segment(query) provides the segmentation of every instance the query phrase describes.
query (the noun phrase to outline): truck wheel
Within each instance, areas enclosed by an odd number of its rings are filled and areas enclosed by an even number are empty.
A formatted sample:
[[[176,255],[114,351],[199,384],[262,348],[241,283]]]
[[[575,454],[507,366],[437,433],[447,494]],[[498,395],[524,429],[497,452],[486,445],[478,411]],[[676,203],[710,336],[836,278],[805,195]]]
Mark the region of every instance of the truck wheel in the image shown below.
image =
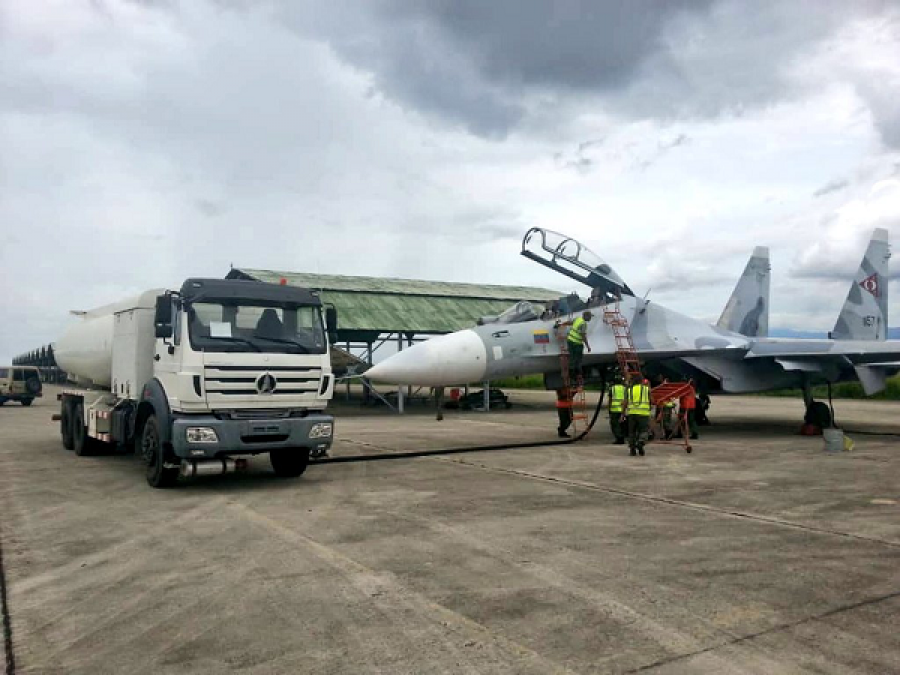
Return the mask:
[[[28,393],[32,394],[36,394],[40,392],[42,387],[41,383],[39,379],[35,377],[29,377],[25,382],[25,388]]]
[[[161,441],[158,422],[155,415],[150,415],[145,422],[141,438],[141,451],[147,466],[146,473],[146,478],[149,485],[155,488],[166,488],[175,485],[178,475],[178,469],[166,468],[164,464],[165,460],[165,449]]]
[[[22,399],[21,400],[21,404],[26,407],[30,406],[32,404],[33,400],[34,399],[28,398],[24,398]]]
[[[71,402],[68,398],[64,398],[61,405],[60,426],[60,431],[63,445],[66,450],[72,450],[74,447],[74,441],[72,431],[72,407]]]
[[[88,436],[87,429],[84,424],[84,411],[83,402],[77,401],[72,405],[71,422],[71,432],[74,452],[79,456],[88,456],[94,453],[96,446],[96,440]]]
[[[280,477],[289,478],[298,477],[304,473],[309,463],[309,448],[287,448],[285,449],[274,450],[270,452],[270,461],[275,474]]]

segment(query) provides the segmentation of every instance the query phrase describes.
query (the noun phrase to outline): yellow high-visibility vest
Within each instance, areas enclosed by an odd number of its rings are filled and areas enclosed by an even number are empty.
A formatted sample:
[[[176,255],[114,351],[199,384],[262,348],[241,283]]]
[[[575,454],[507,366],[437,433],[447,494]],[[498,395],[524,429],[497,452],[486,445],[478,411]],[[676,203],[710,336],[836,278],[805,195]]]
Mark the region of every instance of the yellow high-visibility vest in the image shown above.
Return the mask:
[[[632,415],[649,416],[651,411],[650,396],[650,388],[643,384],[630,386],[629,393],[627,414]]]
[[[615,384],[610,389],[610,397],[609,412],[622,412],[624,408],[625,398],[625,386],[621,384]]]
[[[572,343],[582,345],[584,341],[584,335],[583,331],[586,332],[586,322],[583,317],[577,317],[574,321],[567,334],[567,340]]]

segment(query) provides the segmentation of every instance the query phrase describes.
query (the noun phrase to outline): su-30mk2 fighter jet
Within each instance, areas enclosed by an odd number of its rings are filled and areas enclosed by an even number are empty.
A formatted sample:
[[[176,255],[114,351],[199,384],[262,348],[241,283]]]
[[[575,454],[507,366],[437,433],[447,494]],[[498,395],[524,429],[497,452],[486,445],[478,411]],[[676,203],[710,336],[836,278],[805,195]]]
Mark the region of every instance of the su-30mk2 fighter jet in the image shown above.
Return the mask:
[[[756,247],[718,322],[713,326],[638,297],[610,267],[578,242],[555,232],[534,228],[524,236],[522,254],[592,288],[587,302],[572,294],[542,309],[523,301],[497,317],[483,317],[475,327],[431,339],[391,356],[367,371],[366,378],[392,384],[440,387],[543,372],[548,389],[561,387],[560,338],[566,329],[558,324],[581,314],[582,310],[597,307],[587,333],[591,351],[584,354],[585,380],[603,379],[616,360],[616,341],[611,327],[602,321],[604,306],[616,302],[630,325],[632,340],[648,376],[692,377],[702,392],[748,393],[783,388],[803,388],[808,406],[812,385],[857,379],[870,396],[884,389],[886,377],[900,371],[900,340],[886,340],[888,313],[888,263],[890,256],[887,230],[876,229],[829,339],[781,339],[768,337],[770,269],[768,248]]]

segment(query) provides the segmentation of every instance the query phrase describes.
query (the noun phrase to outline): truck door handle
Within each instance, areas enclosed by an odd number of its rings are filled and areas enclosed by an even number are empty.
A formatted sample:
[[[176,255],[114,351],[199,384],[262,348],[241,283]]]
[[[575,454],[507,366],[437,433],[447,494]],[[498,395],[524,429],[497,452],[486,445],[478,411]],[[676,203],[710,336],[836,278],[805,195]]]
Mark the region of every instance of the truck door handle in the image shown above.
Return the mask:
[[[161,358],[159,354],[157,354],[154,356],[154,360],[158,362],[160,359]]]

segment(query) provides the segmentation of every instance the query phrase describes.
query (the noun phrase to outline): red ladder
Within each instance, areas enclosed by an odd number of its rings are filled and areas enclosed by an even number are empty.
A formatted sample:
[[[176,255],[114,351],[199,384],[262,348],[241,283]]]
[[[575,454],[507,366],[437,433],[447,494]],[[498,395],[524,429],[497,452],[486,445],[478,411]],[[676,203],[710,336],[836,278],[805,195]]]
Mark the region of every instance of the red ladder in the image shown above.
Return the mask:
[[[684,412],[680,410],[673,431],[680,432],[681,440],[669,440],[666,436],[663,427],[663,407],[668,403],[676,403],[686,396],[695,396],[695,391],[690,384],[677,382],[673,383],[666,382],[651,389],[651,402],[656,408],[656,413],[651,422],[651,427],[655,438],[660,440],[654,440],[654,443],[683,445],[686,453],[691,453],[693,448],[690,442],[690,432],[687,418]]]
[[[611,327],[616,342],[616,355],[620,372],[626,385],[632,381],[633,375],[643,380],[640,361],[632,339],[629,323],[620,310],[619,300],[603,306],[603,321]]]

